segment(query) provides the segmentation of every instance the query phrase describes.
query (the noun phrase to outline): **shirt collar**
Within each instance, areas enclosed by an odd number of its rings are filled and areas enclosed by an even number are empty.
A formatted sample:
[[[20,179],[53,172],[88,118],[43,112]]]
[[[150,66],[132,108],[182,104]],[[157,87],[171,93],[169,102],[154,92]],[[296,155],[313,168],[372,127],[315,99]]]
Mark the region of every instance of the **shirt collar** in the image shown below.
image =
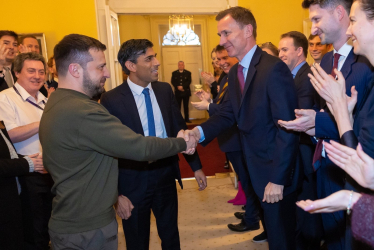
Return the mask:
[[[243,67],[248,69],[252,59],[257,47],[257,45],[255,45],[244,57],[239,63],[239,64],[243,66]]]
[[[302,62],[294,68],[291,72],[294,77],[295,77],[298,72],[302,66],[307,62],[305,61]]]
[[[348,56],[351,51],[353,47],[352,46],[348,44],[348,42],[344,44],[339,50],[340,51],[336,51],[334,48],[334,54],[337,53],[339,53],[341,56],[348,57]]]
[[[35,101],[35,98],[30,95],[17,81],[14,86],[18,91],[20,93],[21,97],[24,101],[28,100],[30,98]],[[48,100],[39,90],[37,93],[37,97],[38,101],[37,103],[46,102]]]
[[[141,96],[144,88],[138,85],[131,81],[129,77],[127,79],[128,84],[130,88],[133,93],[140,96],[140,94]],[[149,83],[146,88],[148,88],[151,90],[149,91],[153,91],[151,83]]]

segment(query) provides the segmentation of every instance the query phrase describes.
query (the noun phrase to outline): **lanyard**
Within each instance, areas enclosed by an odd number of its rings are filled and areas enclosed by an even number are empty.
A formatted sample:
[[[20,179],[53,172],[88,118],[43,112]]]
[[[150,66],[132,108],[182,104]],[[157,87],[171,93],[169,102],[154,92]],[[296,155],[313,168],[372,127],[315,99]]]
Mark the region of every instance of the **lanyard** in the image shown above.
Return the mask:
[[[28,99],[26,101],[33,105],[34,106],[39,109],[44,110],[42,107]],[[21,94],[19,92],[15,86],[13,86],[13,88],[18,95],[22,98]],[[43,102],[42,100],[43,104],[45,104],[44,99]]]

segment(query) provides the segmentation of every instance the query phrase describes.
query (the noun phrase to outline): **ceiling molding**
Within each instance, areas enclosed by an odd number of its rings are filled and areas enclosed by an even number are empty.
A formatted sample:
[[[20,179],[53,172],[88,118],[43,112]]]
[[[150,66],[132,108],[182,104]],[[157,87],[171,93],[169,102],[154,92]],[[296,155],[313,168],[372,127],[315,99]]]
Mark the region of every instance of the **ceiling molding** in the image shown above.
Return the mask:
[[[109,0],[109,5],[116,13],[121,14],[169,14],[173,13],[196,14],[215,14],[227,8],[227,2],[231,6],[238,6],[238,0],[203,0],[205,1],[197,0],[160,0],[156,1],[144,0],[139,0],[135,1],[131,0]]]

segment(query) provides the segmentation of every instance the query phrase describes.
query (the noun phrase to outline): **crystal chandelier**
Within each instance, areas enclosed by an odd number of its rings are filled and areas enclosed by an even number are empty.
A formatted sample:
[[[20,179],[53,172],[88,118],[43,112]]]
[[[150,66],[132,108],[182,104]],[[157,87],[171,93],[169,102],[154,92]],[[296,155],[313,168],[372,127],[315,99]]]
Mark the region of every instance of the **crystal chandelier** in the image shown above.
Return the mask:
[[[194,32],[193,16],[187,15],[170,15],[169,18],[169,30],[163,39],[163,45],[200,45],[199,38]]]

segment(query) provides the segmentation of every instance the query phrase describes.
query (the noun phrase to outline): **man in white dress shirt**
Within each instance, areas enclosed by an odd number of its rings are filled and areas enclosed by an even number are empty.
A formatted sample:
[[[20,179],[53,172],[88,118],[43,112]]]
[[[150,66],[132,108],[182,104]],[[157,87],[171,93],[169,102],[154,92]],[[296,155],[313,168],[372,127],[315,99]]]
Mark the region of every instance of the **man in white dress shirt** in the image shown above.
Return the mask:
[[[14,65],[14,70],[18,80],[12,87],[5,90],[0,93],[0,120],[4,121],[10,137],[18,153],[22,155],[31,155],[37,153],[42,154],[42,149],[39,140],[39,124],[47,98],[38,91],[45,82],[45,76],[46,64],[44,59],[41,55],[34,53],[22,53],[15,58]],[[51,189],[53,182],[49,174],[32,173],[19,178],[21,186],[21,195],[24,231],[26,249],[49,249],[49,245],[48,222],[51,214],[52,204],[52,198]]]

